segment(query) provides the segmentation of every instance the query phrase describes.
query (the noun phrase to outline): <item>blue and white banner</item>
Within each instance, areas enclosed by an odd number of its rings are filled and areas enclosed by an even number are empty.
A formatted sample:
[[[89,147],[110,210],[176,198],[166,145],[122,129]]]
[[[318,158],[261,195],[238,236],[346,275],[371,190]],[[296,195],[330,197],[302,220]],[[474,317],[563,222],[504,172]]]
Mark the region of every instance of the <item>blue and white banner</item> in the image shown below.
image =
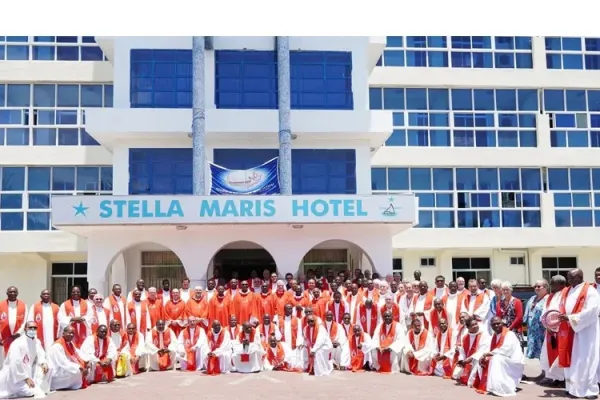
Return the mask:
[[[211,175],[211,180],[210,195],[271,195],[280,194],[280,190],[278,172],[278,156],[261,165],[247,170],[233,170],[227,169],[213,163],[209,163]]]

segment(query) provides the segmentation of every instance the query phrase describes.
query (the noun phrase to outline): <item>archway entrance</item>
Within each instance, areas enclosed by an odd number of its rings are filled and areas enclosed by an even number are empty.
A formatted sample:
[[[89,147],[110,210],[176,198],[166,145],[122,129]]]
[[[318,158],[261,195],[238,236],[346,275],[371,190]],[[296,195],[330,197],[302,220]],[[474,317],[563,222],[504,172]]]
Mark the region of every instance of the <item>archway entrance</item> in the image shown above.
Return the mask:
[[[219,276],[227,281],[235,277],[242,280],[249,279],[254,276],[262,277],[264,269],[270,272],[276,272],[276,265],[274,260],[270,253],[261,246],[253,242],[239,241],[226,245],[217,252],[213,258],[213,271],[218,270]]]
[[[367,269],[374,270],[372,262],[369,255],[359,246],[354,243],[344,240],[327,240],[316,245],[306,253],[302,260],[299,270],[299,275],[312,276],[323,276],[330,280],[337,276],[341,272],[353,274],[355,269]]]

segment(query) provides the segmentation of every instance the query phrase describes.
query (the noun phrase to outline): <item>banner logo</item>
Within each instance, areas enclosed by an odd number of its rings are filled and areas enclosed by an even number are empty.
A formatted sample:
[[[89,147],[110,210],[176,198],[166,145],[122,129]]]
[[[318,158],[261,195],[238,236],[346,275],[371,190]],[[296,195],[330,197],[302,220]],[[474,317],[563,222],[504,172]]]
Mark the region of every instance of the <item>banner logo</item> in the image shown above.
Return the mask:
[[[278,156],[261,165],[247,170],[233,170],[227,169],[213,163],[209,163],[211,175],[211,183],[210,194],[213,195],[267,195],[280,194],[280,190],[278,172]]]

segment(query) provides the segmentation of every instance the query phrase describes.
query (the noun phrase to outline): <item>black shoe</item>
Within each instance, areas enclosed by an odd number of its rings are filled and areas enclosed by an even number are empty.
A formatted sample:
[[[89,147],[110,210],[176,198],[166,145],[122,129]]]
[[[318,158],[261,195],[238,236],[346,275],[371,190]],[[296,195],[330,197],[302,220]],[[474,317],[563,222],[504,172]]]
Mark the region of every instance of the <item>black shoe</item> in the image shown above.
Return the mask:
[[[554,380],[551,386],[555,388],[562,388],[562,389],[566,388],[566,386],[565,381],[558,380]]]
[[[538,381],[537,380],[537,385],[538,384],[542,386],[550,386],[554,385],[556,381],[548,378],[544,378]]]
[[[598,396],[596,395],[593,395],[589,396],[585,396],[585,399],[592,400],[594,400],[598,398]]]

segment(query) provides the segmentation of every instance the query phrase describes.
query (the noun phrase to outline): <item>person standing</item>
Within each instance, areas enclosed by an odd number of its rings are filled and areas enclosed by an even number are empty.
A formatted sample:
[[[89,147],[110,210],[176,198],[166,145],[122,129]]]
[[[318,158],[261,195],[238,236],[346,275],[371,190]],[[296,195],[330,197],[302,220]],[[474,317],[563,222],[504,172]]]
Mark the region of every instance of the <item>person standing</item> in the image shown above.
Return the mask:
[[[7,299],[0,303],[0,343],[3,347],[3,353],[6,358],[11,343],[18,338],[23,331],[26,319],[27,307],[24,302],[18,299],[19,290],[14,286],[7,287]]]
[[[34,304],[31,307],[27,318],[28,322],[34,322],[37,327],[37,336],[46,352],[50,347],[58,337],[59,330],[58,319],[59,306],[51,302],[51,292],[47,289],[43,289],[40,295],[41,301]]]
[[[539,359],[541,354],[543,344],[546,331],[541,322],[541,317],[543,314],[545,303],[549,295],[548,293],[549,289],[548,282],[545,280],[539,280],[534,284],[535,295],[533,296],[527,301],[524,312],[524,321],[527,325],[527,340],[526,357],[529,359]]]

